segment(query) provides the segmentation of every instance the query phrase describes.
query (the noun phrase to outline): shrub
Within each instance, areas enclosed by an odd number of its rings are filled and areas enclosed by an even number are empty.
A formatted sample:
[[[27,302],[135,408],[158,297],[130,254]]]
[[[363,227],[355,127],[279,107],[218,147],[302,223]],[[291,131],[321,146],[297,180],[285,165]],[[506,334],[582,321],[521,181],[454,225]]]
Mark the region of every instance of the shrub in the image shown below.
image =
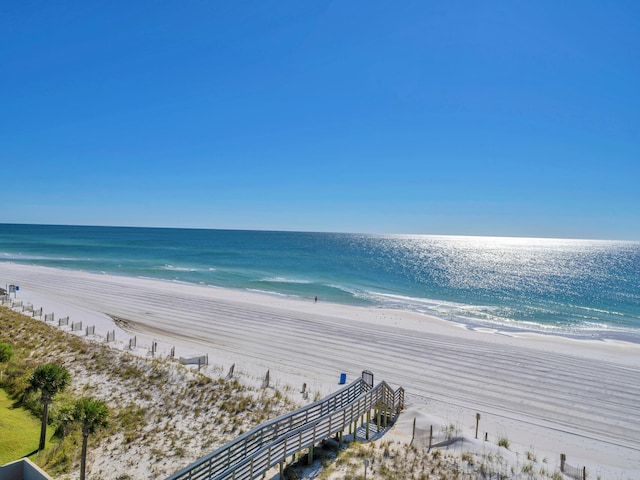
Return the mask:
[[[503,447],[507,449],[509,449],[509,445],[510,445],[508,438],[504,437],[500,437],[498,441],[498,446]]]

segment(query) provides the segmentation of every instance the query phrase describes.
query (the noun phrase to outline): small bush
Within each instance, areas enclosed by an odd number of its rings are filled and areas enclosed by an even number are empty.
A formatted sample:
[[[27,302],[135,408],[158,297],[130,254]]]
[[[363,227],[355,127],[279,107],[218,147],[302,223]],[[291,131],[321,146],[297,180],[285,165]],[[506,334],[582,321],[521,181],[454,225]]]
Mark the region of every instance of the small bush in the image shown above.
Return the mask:
[[[503,447],[507,449],[509,449],[510,444],[508,438],[504,437],[500,437],[498,441],[498,446]]]

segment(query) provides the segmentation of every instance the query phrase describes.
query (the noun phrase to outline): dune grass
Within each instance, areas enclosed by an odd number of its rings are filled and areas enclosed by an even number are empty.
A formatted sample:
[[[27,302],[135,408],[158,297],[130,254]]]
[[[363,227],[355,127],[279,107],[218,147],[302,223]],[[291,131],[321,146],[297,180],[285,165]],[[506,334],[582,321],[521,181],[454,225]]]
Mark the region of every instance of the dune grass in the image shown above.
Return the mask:
[[[77,398],[87,396],[106,401],[111,411],[110,426],[92,436],[89,446],[90,463],[88,467],[88,478],[117,479],[128,475],[132,478],[163,478],[268,419],[276,417],[297,407],[282,391],[275,389],[260,389],[239,372],[233,379],[219,377],[214,368],[202,373],[171,360],[139,356],[84,337],[66,332],[44,322],[0,306],[0,341],[11,344],[16,355],[4,365],[5,372],[0,386],[13,398],[19,398],[21,405],[29,408],[36,430],[32,448],[16,454],[17,458],[36,449],[39,437],[38,413],[42,411],[39,393],[26,393],[29,376],[38,365],[55,362],[66,367],[71,374],[71,384],[65,393],[56,395],[50,411],[48,435],[56,434],[52,447],[39,454],[36,463],[54,477],[62,478],[79,468],[81,434],[77,425],[67,419]]]
[[[30,454],[34,454],[38,447],[40,432],[40,421],[24,408],[18,407],[13,407],[14,402],[3,389],[0,389],[0,465],[17,460]],[[49,438],[46,445],[49,446]]]

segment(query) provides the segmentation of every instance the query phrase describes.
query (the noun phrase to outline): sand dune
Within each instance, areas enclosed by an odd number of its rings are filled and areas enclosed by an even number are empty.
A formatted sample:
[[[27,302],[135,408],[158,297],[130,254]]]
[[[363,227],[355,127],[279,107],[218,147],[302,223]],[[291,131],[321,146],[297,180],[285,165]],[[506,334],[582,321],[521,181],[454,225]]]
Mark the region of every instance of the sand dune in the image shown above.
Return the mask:
[[[106,314],[127,319],[139,339],[157,339],[164,354],[175,344],[177,353],[208,353],[211,362],[227,368],[232,364],[258,378],[270,369],[272,381],[297,387],[306,382],[310,389],[325,394],[336,389],[340,373],[347,373],[349,381],[366,369],[395,386],[403,386],[407,392],[407,402],[417,409],[438,417],[468,433],[475,429],[475,413],[481,413],[480,433],[495,442],[498,437],[508,437],[511,443],[536,452],[539,457],[547,457],[551,468],[557,465],[562,452],[572,465],[586,465],[594,476],[640,478],[640,346],[621,342],[580,341],[541,335],[508,335],[500,332],[470,331],[452,323],[411,313],[308,302],[283,297],[151,280],[93,274],[0,263],[0,283],[19,283],[19,297],[60,316],[69,315],[76,321],[84,319],[85,325],[96,324],[96,332],[114,328]],[[135,333],[118,330],[117,337],[123,341]]]

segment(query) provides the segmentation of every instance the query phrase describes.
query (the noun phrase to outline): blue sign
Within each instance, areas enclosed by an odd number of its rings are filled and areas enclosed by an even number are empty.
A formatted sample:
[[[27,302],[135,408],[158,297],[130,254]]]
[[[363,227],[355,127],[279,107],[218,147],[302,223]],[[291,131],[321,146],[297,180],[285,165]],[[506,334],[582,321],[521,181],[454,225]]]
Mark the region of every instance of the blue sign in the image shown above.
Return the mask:
[[[20,289],[20,288],[17,284],[15,287],[16,292],[17,291],[21,290]]]

